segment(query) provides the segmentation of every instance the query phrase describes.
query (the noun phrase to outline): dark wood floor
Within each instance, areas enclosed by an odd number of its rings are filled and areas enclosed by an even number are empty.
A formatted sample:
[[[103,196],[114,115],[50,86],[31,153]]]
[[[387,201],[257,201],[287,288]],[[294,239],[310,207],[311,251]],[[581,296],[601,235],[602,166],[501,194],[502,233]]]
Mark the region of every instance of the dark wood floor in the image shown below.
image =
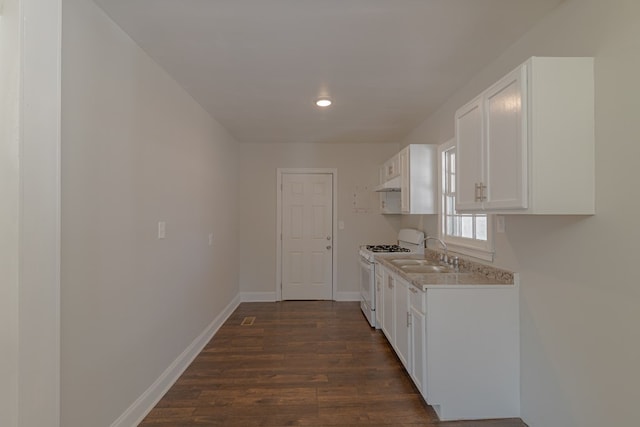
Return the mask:
[[[276,303],[242,303],[198,357],[140,425],[145,427],[218,426],[341,426],[356,425],[377,426],[526,427],[520,420],[473,421],[441,423],[430,406],[425,404],[381,332],[370,328],[360,311],[358,303],[342,302],[304,302],[293,301]],[[256,317],[252,325],[240,325],[246,317]]]

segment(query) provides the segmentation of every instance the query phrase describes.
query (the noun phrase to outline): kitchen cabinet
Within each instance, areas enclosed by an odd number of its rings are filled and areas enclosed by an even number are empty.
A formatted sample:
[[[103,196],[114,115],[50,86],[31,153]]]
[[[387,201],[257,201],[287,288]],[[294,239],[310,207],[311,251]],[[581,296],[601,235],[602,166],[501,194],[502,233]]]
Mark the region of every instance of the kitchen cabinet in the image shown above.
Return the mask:
[[[401,195],[399,191],[389,191],[385,192],[379,192],[380,213],[385,214],[396,214],[401,213]]]
[[[409,147],[405,147],[399,154],[400,165],[401,175],[401,192],[400,196],[401,200],[401,213],[410,213],[411,209],[411,196],[409,193],[412,188],[410,184],[410,158]]]
[[[457,158],[458,158],[457,173],[459,181],[456,205],[457,210],[523,209],[527,207],[526,188],[526,167],[525,160],[527,139],[524,130],[522,101],[525,93],[525,67],[521,67],[506,76],[493,86],[482,96],[471,101],[457,116],[458,139]],[[495,165],[491,169],[487,165]]]
[[[425,381],[426,369],[425,348],[426,340],[425,299],[425,292],[419,290],[386,268],[378,265],[382,275],[381,285],[384,291],[380,294],[382,330],[398,357],[418,388],[422,392]]]
[[[382,183],[374,190],[380,193],[380,212],[384,214],[437,214],[437,146],[429,144],[411,144],[404,148],[391,159],[383,164],[380,173]],[[393,175],[388,172],[394,171]]]
[[[472,286],[467,288],[442,288],[428,289],[426,293],[426,386],[422,393],[427,402],[432,405],[441,420],[520,417],[519,376],[519,316],[517,287],[509,286],[481,289]]]
[[[594,154],[594,107],[593,58],[556,58],[534,57],[515,69],[457,111],[455,117],[456,145],[456,210],[462,212],[475,212],[525,214],[595,214]]]
[[[395,330],[392,344],[399,359],[407,371],[410,371],[410,364],[409,313],[409,284],[401,279],[395,278],[394,282],[395,310]]]
[[[391,345],[395,351],[399,359],[407,371],[411,373],[411,357],[410,312],[409,306],[410,296],[409,288],[413,288],[410,284],[392,273],[386,269],[381,269],[383,273],[381,283],[383,290],[381,294],[381,300],[382,310],[381,314],[382,330]]]
[[[429,285],[424,289],[417,288],[398,274],[385,267],[383,273],[386,284],[383,294],[384,308],[383,332],[426,402],[432,406],[441,420],[499,418],[520,417],[519,376],[519,298],[517,285]]]
[[[395,285],[395,278],[387,269],[383,269],[383,281],[382,285],[383,289],[382,295],[383,301],[383,307],[382,330],[388,341],[393,345],[395,341],[394,332],[395,334],[395,318],[396,314],[395,299],[395,293],[394,289]]]
[[[411,144],[402,149],[399,154],[400,167],[401,187],[400,195],[401,201],[401,212],[404,214],[437,214],[437,146],[428,144]]]
[[[426,376],[426,302],[426,293],[417,289],[410,285],[408,286],[410,302],[409,311],[409,331],[410,341],[409,346],[411,353],[409,367],[408,371],[416,386],[420,392],[424,395],[426,394],[425,384],[427,383]]]
[[[383,279],[382,268],[379,263],[376,263],[374,268],[375,272],[376,302],[375,300],[376,323],[376,329],[382,328],[383,316]]]
[[[396,177],[400,175],[399,159],[399,155],[397,154],[390,159],[384,163],[381,169],[381,182],[389,181]]]
[[[477,97],[456,112],[456,122],[456,210],[461,211],[465,210],[482,209],[482,204],[478,198],[479,184],[483,182],[483,149],[484,117],[482,97]]]

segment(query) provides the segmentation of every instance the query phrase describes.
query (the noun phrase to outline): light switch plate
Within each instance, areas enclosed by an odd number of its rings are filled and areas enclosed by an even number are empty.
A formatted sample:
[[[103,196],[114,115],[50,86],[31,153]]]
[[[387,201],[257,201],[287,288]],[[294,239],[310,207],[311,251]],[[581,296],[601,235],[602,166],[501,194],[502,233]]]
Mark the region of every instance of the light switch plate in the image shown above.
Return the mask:
[[[208,242],[209,246],[212,246],[213,242],[213,233],[210,233],[208,236]]]
[[[158,224],[158,239],[165,239],[166,237],[166,222],[164,221],[159,221]]]

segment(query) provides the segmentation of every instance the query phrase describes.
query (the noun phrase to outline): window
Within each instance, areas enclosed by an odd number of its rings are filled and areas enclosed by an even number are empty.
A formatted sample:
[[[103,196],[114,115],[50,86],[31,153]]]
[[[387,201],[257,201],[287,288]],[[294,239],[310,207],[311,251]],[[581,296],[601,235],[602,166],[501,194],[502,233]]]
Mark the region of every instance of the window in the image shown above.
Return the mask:
[[[451,250],[478,258],[491,261],[493,260],[492,228],[491,224],[492,216],[484,214],[469,214],[456,212],[455,208],[456,186],[456,151],[455,142],[452,140],[440,146],[441,170],[440,168],[441,186],[440,234]]]

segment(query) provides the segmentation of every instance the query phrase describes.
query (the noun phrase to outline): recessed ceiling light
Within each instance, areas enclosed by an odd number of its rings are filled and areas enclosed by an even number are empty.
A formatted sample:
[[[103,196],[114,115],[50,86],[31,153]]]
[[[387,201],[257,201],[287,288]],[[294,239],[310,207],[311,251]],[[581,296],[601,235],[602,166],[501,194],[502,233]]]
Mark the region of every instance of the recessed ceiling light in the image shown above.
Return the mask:
[[[316,105],[319,107],[327,107],[331,105],[332,103],[332,101],[330,99],[326,98],[321,98],[316,101]]]

